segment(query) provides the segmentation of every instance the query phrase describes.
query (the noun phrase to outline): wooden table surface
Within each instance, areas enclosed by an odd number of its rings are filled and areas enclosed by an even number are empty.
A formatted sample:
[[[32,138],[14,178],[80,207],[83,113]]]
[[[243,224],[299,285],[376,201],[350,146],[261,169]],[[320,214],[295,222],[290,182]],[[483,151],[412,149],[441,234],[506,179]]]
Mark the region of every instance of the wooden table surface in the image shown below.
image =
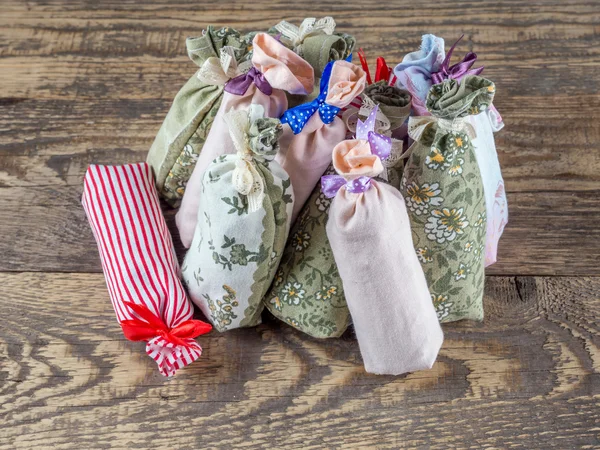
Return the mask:
[[[136,448],[406,448],[600,448],[600,3],[596,1],[342,1],[159,2],[66,0],[34,1],[2,0],[0,12],[0,448]],[[445,324],[445,342],[434,369],[399,377],[366,375],[354,337],[316,341],[272,320],[256,328],[202,336],[203,357],[170,380],[162,378],[140,344],[125,340],[113,314],[95,244],[80,203],[83,173],[90,163],[118,164],[142,161],[178,89],[196,70],[185,54],[185,37],[199,34],[206,24],[230,25],[244,31],[264,29],[284,18],[297,23],[304,17],[333,15],[342,31],[352,33],[372,58],[383,54],[391,64],[418,47],[422,33],[431,32],[451,42],[465,32],[459,52],[476,51],[488,77],[497,82],[496,104],[507,125],[496,137],[510,204],[510,223],[500,243],[499,262],[487,271],[484,323]]]

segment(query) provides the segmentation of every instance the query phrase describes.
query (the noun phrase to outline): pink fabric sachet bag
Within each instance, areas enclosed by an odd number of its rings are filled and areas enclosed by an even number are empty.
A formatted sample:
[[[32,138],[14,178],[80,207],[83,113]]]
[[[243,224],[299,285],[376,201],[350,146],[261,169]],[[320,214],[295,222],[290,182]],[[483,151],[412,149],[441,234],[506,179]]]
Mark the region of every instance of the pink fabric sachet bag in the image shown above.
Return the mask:
[[[108,290],[117,318],[127,339],[134,341],[146,341],[146,353],[155,360],[163,376],[172,376],[178,370],[200,357],[202,350],[194,338],[211,330],[211,325],[198,320],[192,320],[194,310],[179,279],[179,268],[172,240],[161,212],[151,168],[147,163],[119,166],[91,165],[85,175],[82,203],[97,243]]]
[[[331,162],[331,149],[345,138],[346,126],[343,120],[336,116],[340,109],[346,107],[364,90],[366,82],[366,74],[361,68],[347,61],[330,61],[323,72],[320,84],[320,93],[315,100],[287,110],[281,119],[284,124],[284,133],[281,139],[281,150],[275,158],[290,176],[295,198],[292,220],[294,222],[301,209]]]
[[[203,176],[210,163],[217,157],[224,154],[234,154],[236,150],[230,135],[228,127],[223,117],[230,110],[248,109],[251,104],[260,104],[264,109],[266,117],[279,118],[288,107],[286,93],[304,95],[311,93],[314,85],[314,75],[313,68],[297,54],[283,46],[273,37],[265,33],[260,33],[255,36],[253,43],[252,69],[247,73],[231,80],[225,86],[223,99],[186,189],[180,208],[176,216],[176,221],[182,243],[186,248],[190,247],[197,220],[197,215],[202,187]]]
[[[374,151],[377,145],[379,155],[390,150],[382,150],[387,141],[371,131],[367,140],[361,139],[342,141],[333,149],[333,163],[338,175],[324,176],[321,181],[324,194],[332,199],[326,231],[343,284],[344,290],[367,373],[396,375],[432,367],[443,341],[443,334],[428,289],[425,277],[414,250],[409,219],[404,201],[399,191],[391,186],[371,179],[383,171],[381,159]],[[359,128],[364,125],[359,120]]]

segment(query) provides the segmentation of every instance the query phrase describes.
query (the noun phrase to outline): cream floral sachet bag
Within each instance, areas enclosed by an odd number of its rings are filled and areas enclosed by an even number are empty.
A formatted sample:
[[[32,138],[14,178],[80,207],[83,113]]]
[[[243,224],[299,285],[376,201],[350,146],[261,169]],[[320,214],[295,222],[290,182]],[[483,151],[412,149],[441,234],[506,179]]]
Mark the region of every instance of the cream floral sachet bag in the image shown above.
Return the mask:
[[[471,115],[477,114],[491,106],[496,86],[488,80],[478,76],[466,76],[460,83],[451,79],[432,86],[427,98],[426,105],[432,116],[411,117],[409,123],[409,134],[415,141],[410,151],[401,184],[401,192],[406,202],[410,218],[415,249],[428,283],[430,293],[439,318],[443,323],[464,319],[483,320],[484,261],[486,230],[486,209],[483,185],[472,142],[475,137],[475,130],[467,119]]]
[[[184,279],[192,299],[201,309],[217,330],[221,331],[260,324],[263,307],[261,301],[273,279],[288,235],[293,204],[293,194],[288,174],[273,159],[279,148],[278,140],[282,131],[279,119],[265,118],[263,106],[252,104],[248,110],[233,110],[223,115],[238,153],[219,156],[208,166],[202,181],[202,195],[199,203],[198,218],[191,247],[186,255],[182,270]]]

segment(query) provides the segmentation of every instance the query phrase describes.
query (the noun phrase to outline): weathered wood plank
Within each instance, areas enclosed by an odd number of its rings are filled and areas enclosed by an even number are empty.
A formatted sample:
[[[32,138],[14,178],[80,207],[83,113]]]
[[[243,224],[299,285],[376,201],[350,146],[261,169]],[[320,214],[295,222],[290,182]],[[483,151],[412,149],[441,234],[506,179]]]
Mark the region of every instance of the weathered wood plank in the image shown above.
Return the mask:
[[[508,194],[510,222],[500,242],[498,262],[486,270],[489,275],[600,275],[600,199],[596,190],[575,192],[529,192]],[[99,272],[101,268],[96,246],[83,210],[80,205],[81,187],[45,186],[41,187],[0,188],[0,235],[4,236],[0,243],[0,271]],[[175,211],[165,206],[164,211],[180,256],[184,255],[184,249],[179,245],[177,231],[173,221]]]
[[[487,278],[486,297],[486,322],[445,325],[446,340],[434,369],[399,377],[365,375],[356,342],[350,332],[342,339],[317,341],[272,320],[256,328],[219,334],[214,332],[199,339],[205,350],[201,359],[168,381],[160,377],[152,360],[143,354],[143,344],[125,341],[115,320],[101,274],[47,274],[0,274],[0,282],[5,288],[4,319],[0,327],[0,417],[0,449],[43,447],[66,448],[128,448],[212,448],[244,445],[250,448],[268,447],[339,448],[343,446],[390,448],[424,446],[435,448],[488,446],[495,448],[591,448],[600,444],[598,430],[600,390],[600,278]]]
[[[7,107],[4,114],[0,112],[0,130],[5,125],[12,129],[5,129],[0,138],[0,186],[68,186],[79,188],[86,168],[90,163],[113,164],[143,161],[163,118],[156,111],[166,114],[171,101],[119,101],[106,105],[91,105],[87,102],[69,105],[39,104],[13,112]],[[560,118],[547,118],[542,122],[540,109],[537,124],[524,118],[508,124],[503,130],[496,134],[498,151],[508,192],[529,192],[597,190],[600,185],[600,158],[593,157],[600,152],[600,130],[589,117],[570,125]],[[152,118],[148,118],[147,110],[155,111]],[[600,111],[600,96],[597,104]]]
[[[598,22],[600,5],[597,1],[462,1],[442,0],[377,2],[329,0],[234,2],[108,0],[101,2],[68,0],[34,1],[3,0],[0,18],[0,236],[0,284],[4,287],[0,328],[0,448],[296,448],[600,448],[600,278],[581,278],[600,275],[600,158],[600,95]],[[519,277],[487,277],[486,320],[483,324],[461,323],[445,326],[446,341],[434,369],[400,377],[379,377],[365,374],[352,333],[339,340],[316,341],[270,319],[258,328],[203,336],[204,357],[169,381],[162,379],[139,343],[126,342],[115,320],[100,270],[96,247],[79,202],[83,172],[90,163],[118,164],[143,160],[175,93],[195,69],[185,55],[185,37],[195,35],[207,24],[230,25],[244,31],[267,28],[285,16],[297,24],[303,17],[333,15],[340,30],[354,34],[371,59],[382,54],[391,65],[418,45],[421,33],[432,32],[452,40],[465,33],[459,52],[474,50],[499,89],[496,103],[508,126],[496,137],[510,202],[510,223],[500,245],[499,261],[487,273]],[[540,278],[521,275],[570,275],[574,278]],[[166,214],[173,230],[172,211]]]

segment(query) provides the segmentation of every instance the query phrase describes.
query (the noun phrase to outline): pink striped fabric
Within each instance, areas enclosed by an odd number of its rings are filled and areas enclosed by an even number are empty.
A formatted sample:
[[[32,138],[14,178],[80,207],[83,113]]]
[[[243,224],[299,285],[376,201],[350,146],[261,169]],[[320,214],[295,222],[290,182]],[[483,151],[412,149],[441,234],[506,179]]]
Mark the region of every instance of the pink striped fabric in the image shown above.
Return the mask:
[[[140,318],[122,302],[127,301],[144,305],[170,329],[193,317],[193,308],[178,277],[179,268],[171,237],[161,212],[150,166],[145,163],[120,166],[90,165],[84,178],[84,190],[82,203],[98,245],[102,265],[110,297],[119,322]],[[166,376],[173,376],[178,369],[191,363],[201,355],[202,349],[194,339],[185,339],[187,346],[175,345],[159,335],[147,341],[146,353],[157,362],[160,372]]]

